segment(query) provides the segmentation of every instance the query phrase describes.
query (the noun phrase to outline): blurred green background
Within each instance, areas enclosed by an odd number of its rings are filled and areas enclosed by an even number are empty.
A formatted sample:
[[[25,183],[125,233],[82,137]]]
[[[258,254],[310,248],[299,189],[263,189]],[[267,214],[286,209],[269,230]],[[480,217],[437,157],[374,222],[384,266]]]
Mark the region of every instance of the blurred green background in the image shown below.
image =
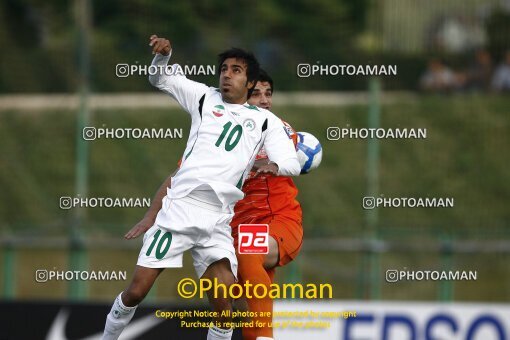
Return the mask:
[[[366,90],[366,78],[353,76],[337,77],[314,77],[296,80],[296,67],[298,63],[323,64],[397,64],[398,76],[385,78],[385,89],[416,89],[418,78],[425,68],[429,57],[442,57],[454,70],[461,71],[473,61],[473,52],[478,48],[488,48],[497,64],[510,45],[510,35],[508,3],[500,0],[449,0],[445,1],[393,0],[326,0],[314,1],[306,0],[288,1],[272,0],[256,3],[244,0],[233,3],[216,0],[182,1],[144,0],[116,0],[108,1],[78,0],[70,1],[4,0],[0,6],[0,43],[2,47],[0,73],[0,91],[7,93],[32,92],[67,92],[79,89],[80,48],[85,45],[83,32],[79,27],[85,27],[89,48],[91,89],[96,92],[139,91],[152,91],[148,83],[134,76],[120,81],[115,75],[115,65],[119,63],[150,63],[151,57],[148,46],[149,36],[155,34],[169,38],[175,48],[173,60],[178,63],[203,64],[215,64],[219,52],[234,45],[254,51],[263,66],[274,76],[278,90]],[[214,77],[200,78],[212,84],[216,81]]]
[[[126,270],[130,276],[142,241],[122,241],[122,235],[144,216],[144,208],[99,208],[60,210],[59,197],[78,195],[86,187],[87,197],[152,197],[163,180],[173,171],[184,149],[190,123],[187,114],[176,108],[124,108],[117,99],[117,107],[93,109],[89,94],[137,93],[151,95],[157,92],[144,77],[116,78],[116,63],[150,63],[148,36],[153,33],[170,38],[174,47],[174,61],[186,64],[215,64],[217,53],[233,45],[251,49],[276,81],[274,112],[299,131],[308,131],[319,138],[325,151],[320,169],[296,179],[304,215],[305,242],[302,252],[292,264],[278,271],[279,281],[332,282],[336,299],[504,301],[510,298],[510,278],[507,268],[510,258],[509,161],[507,156],[510,101],[507,94],[464,88],[433,94],[417,93],[420,75],[424,73],[429,59],[439,57],[454,71],[462,75],[472,62],[477,49],[486,48],[497,65],[510,45],[510,14],[502,1],[335,1],[258,2],[186,1],[37,1],[6,0],[0,6],[0,154],[0,285],[3,298],[111,300],[127,282],[34,282],[36,269]],[[375,114],[384,128],[427,128],[426,140],[379,140],[376,163],[367,160],[374,141],[355,139],[327,140],[326,131],[330,126],[360,128],[368,127]],[[185,133],[183,140],[137,140],[133,139],[82,141],[80,128],[85,125],[99,127],[182,128]],[[380,65],[397,64],[398,75],[376,79],[360,76],[334,76],[298,78],[295,70],[299,63]],[[454,197],[456,207],[449,209],[377,209],[377,216],[362,209],[362,198],[370,194],[392,197]],[[415,270],[477,270],[476,282],[404,282],[390,285],[383,280],[386,269]],[[359,103],[325,105],[311,100],[309,104],[279,104],[277,99],[297,90],[305,103],[309,93],[322,92],[349,99],[361,93],[367,96]],[[188,256],[183,270],[166,270],[150,298],[175,299],[175,284],[180,277],[194,275]],[[73,95],[79,104],[60,107],[55,94]],[[448,35],[457,22],[457,39],[464,26],[464,44],[452,44]],[[216,75],[192,78],[215,86]],[[376,191],[367,183],[375,170],[377,181]],[[34,94],[53,104],[37,106]],[[376,90],[368,91],[371,84],[381,85],[380,101]]]

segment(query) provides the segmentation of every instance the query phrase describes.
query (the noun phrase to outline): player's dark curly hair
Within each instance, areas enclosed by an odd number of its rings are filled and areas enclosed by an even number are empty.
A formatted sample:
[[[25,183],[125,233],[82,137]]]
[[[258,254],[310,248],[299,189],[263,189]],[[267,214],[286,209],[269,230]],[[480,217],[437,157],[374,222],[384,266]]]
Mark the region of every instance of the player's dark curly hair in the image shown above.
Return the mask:
[[[267,82],[270,84],[271,92],[274,92],[274,89],[273,80],[269,75],[264,69],[260,68],[259,73],[258,82]]]
[[[253,81],[254,84],[253,87],[248,90],[248,98],[250,98],[255,86],[257,80],[259,76],[260,68],[259,62],[252,53],[239,48],[232,48],[223,52],[218,55],[218,64],[220,71],[222,65],[226,59],[231,58],[239,59],[244,60],[247,66],[247,72],[246,70],[247,78],[247,82]]]

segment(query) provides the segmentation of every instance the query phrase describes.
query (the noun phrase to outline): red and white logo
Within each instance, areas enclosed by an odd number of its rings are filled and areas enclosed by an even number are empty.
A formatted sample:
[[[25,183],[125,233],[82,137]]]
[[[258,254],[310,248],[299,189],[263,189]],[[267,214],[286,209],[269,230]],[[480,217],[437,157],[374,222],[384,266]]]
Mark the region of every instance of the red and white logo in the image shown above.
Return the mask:
[[[239,241],[238,244],[238,252],[241,254],[267,254],[269,251],[269,226],[266,224],[240,224],[238,228]]]

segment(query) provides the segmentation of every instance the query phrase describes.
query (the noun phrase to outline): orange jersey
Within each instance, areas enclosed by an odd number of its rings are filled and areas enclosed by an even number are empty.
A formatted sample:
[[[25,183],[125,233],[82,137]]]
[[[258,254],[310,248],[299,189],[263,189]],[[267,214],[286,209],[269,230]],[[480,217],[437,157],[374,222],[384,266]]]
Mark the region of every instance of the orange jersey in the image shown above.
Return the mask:
[[[245,197],[236,204],[234,209],[235,215],[231,224],[233,228],[243,223],[260,223],[259,220],[274,215],[282,215],[296,221],[301,225],[302,217],[302,211],[299,203],[296,199],[298,191],[293,181],[290,177],[264,175],[260,175],[254,178],[255,172],[250,172],[241,190],[245,193]],[[295,145],[297,144],[297,134],[288,123],[283,122],[287,133],[293,140]],[[256,159],[268,159],[263,147],[257,155]]]

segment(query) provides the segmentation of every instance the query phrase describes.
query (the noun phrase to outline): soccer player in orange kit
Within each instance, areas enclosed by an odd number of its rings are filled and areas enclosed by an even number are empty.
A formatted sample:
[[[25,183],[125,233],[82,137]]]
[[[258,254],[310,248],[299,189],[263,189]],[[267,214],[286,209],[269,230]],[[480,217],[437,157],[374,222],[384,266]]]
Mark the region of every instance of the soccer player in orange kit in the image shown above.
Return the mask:
[[[254,285],[262,284],[268,287],[273,283],[276,267],[285,265],[294,259],[301,248],[303,238],[302,217],[301,207],[296,198],[298,191],[291,177],[275,176],[267,174],[254,176],[258,167],[268,163],[268,159],[263,147],[258,154],[252,171],[242,187],[245,197],[236,204],[234,210],[235,215],[231,223],[235,249],[238,251],[238,225],[243,224],[269,224],[269,254],[242,254],[236,253],[238,261],[238,276],[241,284],[247,281]],[[257,83],[248,103],[269,110],[272,105],[273,81],[265,71],[261,70]],[[243,328],[243,340],[273,340],[273,329],[269,325],[273,317],[257,317],[253,320],[259,320],[265,327]],[[273,314],[273,302],[271,297],[246,299],[249,311],[260,315],[261,312]],[[283,122],[287,133],[297,145],[297,134],[288,123]]]

